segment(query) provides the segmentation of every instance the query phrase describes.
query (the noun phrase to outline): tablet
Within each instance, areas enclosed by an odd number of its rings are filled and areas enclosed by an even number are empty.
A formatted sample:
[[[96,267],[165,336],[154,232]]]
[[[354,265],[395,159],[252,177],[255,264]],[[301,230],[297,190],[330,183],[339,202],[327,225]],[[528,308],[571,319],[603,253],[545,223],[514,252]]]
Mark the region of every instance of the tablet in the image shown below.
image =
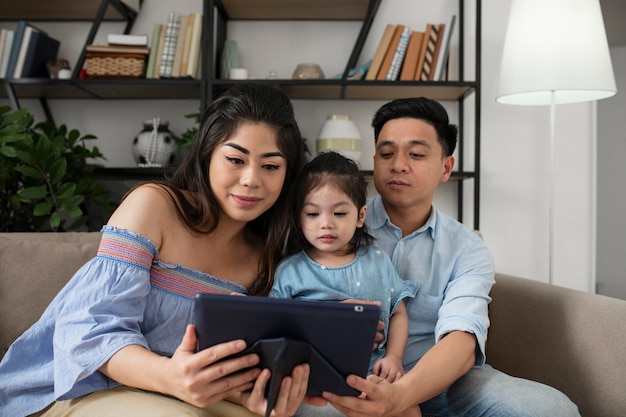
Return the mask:
[[[294,366],[300,363],[308,362],[311,368],[307,396],[320,396],[323,391],[333,392],[339,395],[359,395],[359,392],[348,386],[344,379],[349,373],[365,377],[367,374],[380,314],[380,308],[375,305],[262,297],[201,293],[196,296],[194,306],[194,323],[196,327],[199,350],[221,343],[238,339],[245,340],[248,347],[244,353],[254,352],[259,354],[262,368],[269,368],[272,374],[266,393],[268,401],[268,413],[272,410],[279,390],[282,377],[290,375]]]

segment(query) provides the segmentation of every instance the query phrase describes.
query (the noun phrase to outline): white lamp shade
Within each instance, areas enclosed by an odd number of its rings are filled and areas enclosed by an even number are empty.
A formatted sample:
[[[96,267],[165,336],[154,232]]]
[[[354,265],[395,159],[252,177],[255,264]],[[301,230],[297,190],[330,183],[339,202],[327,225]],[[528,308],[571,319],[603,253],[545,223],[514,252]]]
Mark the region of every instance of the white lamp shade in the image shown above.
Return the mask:
[[[499,85],[496,101],[505,104],[530,105],[552,105],[552,93],[554,93],[554,104],[572,103],[597,100],[612,96],[617,92],[599,0],[513,0],[510,13],[502,60]]]

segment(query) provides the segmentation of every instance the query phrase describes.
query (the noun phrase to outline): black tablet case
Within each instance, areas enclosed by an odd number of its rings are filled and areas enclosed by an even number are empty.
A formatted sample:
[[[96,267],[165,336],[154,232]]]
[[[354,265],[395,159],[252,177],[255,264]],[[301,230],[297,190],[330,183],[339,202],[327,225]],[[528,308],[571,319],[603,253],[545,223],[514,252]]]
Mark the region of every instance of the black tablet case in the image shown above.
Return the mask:
[[[260,367],[270,369],[272,375],[267,388],[266,395],[268,402],[266,417],[274,407],[283,377],[290,375],[295,365],[308,361],[311,370],[307,392],[308,396],[320,396],[323,391],[333,392],[339,395],[359,396],[359,392],[348,386],[344,379],[349,373],[366,377],[380,314],[380,308],[374,305],[270,298],[201,293],[196,296],[194,311],[194,321],[198,338],[198,349],[237,339],[244,339],[249,347],[242,354],[254,352],[260,356]]]

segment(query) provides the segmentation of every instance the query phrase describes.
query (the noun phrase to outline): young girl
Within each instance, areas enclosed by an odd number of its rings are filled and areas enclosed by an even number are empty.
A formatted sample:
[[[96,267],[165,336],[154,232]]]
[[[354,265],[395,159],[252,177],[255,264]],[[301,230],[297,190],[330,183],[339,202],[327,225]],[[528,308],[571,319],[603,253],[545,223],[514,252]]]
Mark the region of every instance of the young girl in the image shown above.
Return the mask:
[[[416,291],[414,284],[401,280],[387,255],[379,248],[372,244],[372,238],[367,232],[364,223],[366,211],[367,185],[356,163],[335,152],[326,152],[320,154],[304,166],[296,181],[293,194],[291,212],[293,231],[289,249],[291,255],[280,263],[276,272],[276,279],[270,295],[276,297],[334,301],[354,299],[381,302],[381,319],[385,325],[383,339],[371,357],[370,371],[392,382],[403,376],[402,358],[408,334],[408,318],[403,298],[414,296]]]
[[[232,341],[197,352],[195,332],[192,323],[193,296],[199,291],[256,294],[267,294],[272,284],[275,267],[282,254],[287,227],[283,214],[290,179],[298,172],[303,145],[288,97],[277,89],[263,84],[239,84],[211,104],[205,114],[197,135],[181,166],[165,184],[142,184],[128,193],[105,227],[97,256],[82,267],[52,302],[41,318],[13,344],[0,364],[0,415],[25,416],[48,407],[43,416],[209,416],[206,407],[230,396],[258,414],[265,411],[263,395],[270,371],[254,368],[260,359],[255,355],[219,361],[246,348],[243,341]],[[308,378],[308,365],[301,365],[284,381],[279,399],[272,416],[293,415],[305,395]]]

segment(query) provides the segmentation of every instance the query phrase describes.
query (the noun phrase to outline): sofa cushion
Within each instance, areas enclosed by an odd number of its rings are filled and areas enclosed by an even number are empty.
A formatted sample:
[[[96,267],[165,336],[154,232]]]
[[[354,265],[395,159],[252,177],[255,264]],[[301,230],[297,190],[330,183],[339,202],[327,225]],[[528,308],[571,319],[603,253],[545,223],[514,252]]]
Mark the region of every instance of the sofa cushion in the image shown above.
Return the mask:
[[[4,355],[10,344],[38,319],[47,306],[57,293],[82,265],[96,254],[101,234],[99,232],[83,233],[0,233],[0,358]]]

